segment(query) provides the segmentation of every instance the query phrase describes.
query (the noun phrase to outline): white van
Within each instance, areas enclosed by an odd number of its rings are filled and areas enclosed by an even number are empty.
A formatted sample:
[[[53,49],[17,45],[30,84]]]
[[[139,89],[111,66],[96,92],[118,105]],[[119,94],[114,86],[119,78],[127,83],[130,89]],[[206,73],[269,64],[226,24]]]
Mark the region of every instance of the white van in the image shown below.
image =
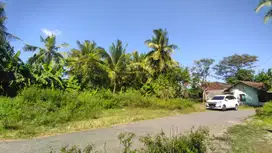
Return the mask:
[[[225,111],[225,110],[229,109],[233,109],[238,110],[239,104],[238,100],[235,96],[231,95],[216,95],[214,96],[210,99],[207,101],[206,106],[207,109],[217,109]]]

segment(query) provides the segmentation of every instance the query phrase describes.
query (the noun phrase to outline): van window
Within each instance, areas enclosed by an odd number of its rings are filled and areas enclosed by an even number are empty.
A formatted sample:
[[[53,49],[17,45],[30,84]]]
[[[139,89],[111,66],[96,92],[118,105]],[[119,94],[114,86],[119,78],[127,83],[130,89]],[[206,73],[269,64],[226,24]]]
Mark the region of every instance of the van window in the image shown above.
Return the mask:
[[[210,100],[223,100],[224,98],[224,96],[215,96]]]
[[[231,100],[237,99],[233,96],[227,96],[226,99]]]

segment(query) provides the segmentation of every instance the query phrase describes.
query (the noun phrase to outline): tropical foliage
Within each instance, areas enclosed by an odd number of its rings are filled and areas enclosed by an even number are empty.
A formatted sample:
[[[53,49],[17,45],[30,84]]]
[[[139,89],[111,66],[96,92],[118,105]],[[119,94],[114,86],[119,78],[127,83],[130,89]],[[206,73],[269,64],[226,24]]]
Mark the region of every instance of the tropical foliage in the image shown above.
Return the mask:
[[[112,87],[113,87],[113,93],[115,93],[116,89],[116,87],[120,87],[121,84],[123,79],[122,76],[124,76],[126,72],[125,72],[127,60],[125,52],[126,50],[126,46],[124,47],[121,40],[117,40],[116,44],[113,43],[110,47],[109,50],[110,53],[109,53],[104,50],[102,50],[100,54],[101,54],[103,62],[102,67],[107,73],[108,74],[108,78],[110,79]]]
[[[178,48],[177,46],[173,44],[169,44],[169,41],[168,34],[167,30],[157,29],[153,31],[154,35],[152,38],[145,41],[148,47],[152,49],[147,55],[146,57],[146,61],[148,64],[149,69],[150,69],[152,74],[166,73],[169,67],[170,68],[178,65],[178,63],[171,58],[171,54],[172,54],[174,50]]]
[[[209,58],[201,59],[195,62],[193,68],[184,67],[174,60],[172,55],[174,51],[178,50],[178,46],[171,43],[166,29],[157,29],[153,30],[153,36],[144,42],[148,46],[150,50],[145,53],[127,50],[128,45],[119,40],[111,44],[108,49],[100,46],[94,41],[87,40],[83,41],[77,41],[77,47],[72,49],[66,53],[62,52],[62,48],[70,46],[66,43],[58,45],[56,35],[40,36],[40,40],[44,47],[27,44],[23,47],[23,51],[30,51],[34,52],[33,56],[28,59],[25,64],[20,58],[22,51],[14,51],[14,49],[9,43],[10,38],[20,39],[7,32],[4,24],[6,19],[4,5],[1,5],[0,14],[0,43],[0,95],[16,96],[20,90],[33,86],[46,89],[69,91],[74,90],[79,91],[108,89],[116,94],[132,90],[139,90],[142,95],[147,96],[155,96],[163,99],[200,97],[199,93],[204,93],[208,77],[213,77],[213,69],[216,76],[232,84],[240,80],[255,81],[263,81],[270,87],[270,74],[263,72],[255,76],[253,67],[259,57],[246,54],[235,54],[224,58],[212,68],[214,60]],[[257,11],[263,6],[271,4],[267,1],[265,1],[258,7]]]
[[[61,46],[56,46],[56,36],[52,35],[50,36],[46,36],[48,37],[44,38],[41,36],[40,35],[40,40],[43,44],[44,42],[45,47],[43,48],[31,45],[25,45],[23,49],[26,51],[34,51],[39,50],[39,52],[32,57],[29,62],[31,63],[29,64],[39,64],[43,63],[48,64],[52,63],[56,65],[59,64],[63,64],[63,56],[58,51],[60,48],[69,46],[65,43],[60,45]]]
[[[22,40],[17,37],[9,33],[5,25],[6,18],[3,4],[0,5],[0,96],[0,129],[1,133],[5,133],[10,130],[18,134],[27,135],[40,133],[32,129],[37,128],[44,132],[48,128],[54,128],[60,124],[69,122],[75,120],[93,119],[99,117],[101,110],[127,108],[141,108],[156,109],[181,110],[185,108],[192,107],[193,103],[190,99],[195,97],[194,101],[201,98],[201,94],[204,96],[209,77],[215,77],[221,79],[228,83],[233,84],[240,80],[263,82],[271,89],[272,87],[272,73],[271,69],[262,71],[255,75],[254,67],[258,59],[257,56],[246,54],[236,54],[225,57],[215,65],[215,60],[207,58],[196,60],[192,68],[186,67],[175,61],[173,57],[173,52],[178,50],[178,46],[171,43],[166,29],[155,29],[152,36],[144,42],[150,50],[148,52],[127,50],[128,44],[124,44],[119,38],[108,47],[103,48],[94,41],[89,40],[81,41],[77,41],[77,47],[72,49],[67,52],[63,52],[62,48],[70,46],[66,43],[58,45],[56,35],[40,36],[40,40],[44,47],[27,44],[23,47],[24,51],[32,51],[34,55],[24,62],[20,57],[24,52],[14,50],[9,41],[12,39]],[[271,0],[263,0],[255,11],[259,11],[264,6],[271,6]],[[271,17],[272,11],[269,11],[265,17],[266,20]]]
[[[260,82],[261,82],[265,83],[269,90],[270,89],[272,92],[272,70],[271,68],[266,71],[263,70],[255,76],[255,81]]]
[[[9,95],[14,96],[16,93],[16,89],[21,88],[25,85],[28,79],[29,75],[29,71],[27,67],[25,65],[20,58],[20,56],[21,52],[19,51],[15,53],[14,48],[9,44],[9,40],[12,39],[19,39],[19,38],[7,32],[7,30],[4,24],[5,24],[6,18],[5,14],[4,5],[2,2],[0,5],[0,94],[5,95]]]
[[[69,53],[67,61],[68,70],[67,73],[68,75],[76,80],[77,80],[80,85],[80,89],[92,88],[97,87],[107,87],[109,81],[108,80],[106,72],[102,69],[101,68],[102,63],[101,58],[101,53],[105,50],[101,47],[97,46],[97,45],[94,41],[90,41],[86,40],[82,43],[79,41],[77,41],[78,49],[72,49]]]

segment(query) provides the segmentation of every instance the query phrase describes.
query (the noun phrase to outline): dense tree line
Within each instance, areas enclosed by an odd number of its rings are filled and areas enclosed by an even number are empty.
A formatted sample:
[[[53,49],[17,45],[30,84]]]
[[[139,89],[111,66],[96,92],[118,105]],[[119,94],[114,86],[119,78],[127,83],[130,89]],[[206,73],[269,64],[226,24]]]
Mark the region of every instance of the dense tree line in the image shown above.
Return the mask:
[[[69,45],[65,43],[60,45],[56,44],[56,36],[52,35],[45,37],[40,36],[40,41],[45,45],[41,47],[26,44],[23,49],[25,51],[33,51],[35,54],[24,63],[20,58],[21,51],[15,52],[9,41],[11,39],[20,39],[8,33],[4,25],[6,18],[3,3],[0,10],[0,71],[1,75],[0,80],[0,91],[1,95],[15,96],[18,90],[34,85],[42,88],[46,88],[66,90],[76,90],[80,91],[94,89],[111,89],[113,93],[123,91],[132,88],[141,91],[142,94],[147,95],[151,94],[163,98],[186,97],[198,97],[204,89],[209,77],[217,77],[224,80],[229,83],[233,84],[240,80],[265,82],[268,86],[272,87],[271,70],[263,71],[256,75],[254,72],[254,65],[259,57],[246,54],[240,55],[236,54],[228,57],[224,57],[219,63],[214,65],[215,59],[206,58],[195,61],[195,65],[190,69],[181,65],[172,58],[172,53],[179,48],[175,45],[170,43],[167,30],[165,29],[157,29],[153,30],[153,36],[144,42],[151,50],[146,53],[140,53],[136,51],[129,53],[127,51],[127,45],[120,40],[115,42],[107,49],[100,46],[94,41],[86,40],[82,42],[77,40],[78,47],[70,50],[66,57],[60,52],[63,47],[68,47]]]

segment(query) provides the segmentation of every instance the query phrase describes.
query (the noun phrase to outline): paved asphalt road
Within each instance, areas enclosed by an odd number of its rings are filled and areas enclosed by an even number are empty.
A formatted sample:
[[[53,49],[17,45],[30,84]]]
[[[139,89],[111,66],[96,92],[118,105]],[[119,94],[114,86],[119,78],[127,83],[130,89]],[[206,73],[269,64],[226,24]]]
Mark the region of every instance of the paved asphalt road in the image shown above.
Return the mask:
[[[108,128],[104,128],[93,130],[72,133],[42,138],[37,138],[28,140],[6,141],[0,141],[0,153],[48,153],[52,148],[58,151],[62,147],[68,145],[77,145],[83,147],[89,144],[95,144],[97,150],[103,149],[106,141],[106,146],[107,152],[120,152],[120,147],[119,142],[117,139],[118,134],[124,132],[134,132],[138,136],[142,136],[148,134],[152,134],[160,132],[162,129],[167,135],[174,131],[177,132],[185,132],[191,129],[192,127],[205,126],[209,127],[212,133],[215,133],[223,131],[220,129],[232,126],[232,125],[241,123],[243,119],[254,114],[254,110],[250,110],[230,111],[232,110],[224,112],[220,111],[209,111],[200,113],[196,113],[162,118],[151,120],[141,121],[127,124],[112,126]]]

